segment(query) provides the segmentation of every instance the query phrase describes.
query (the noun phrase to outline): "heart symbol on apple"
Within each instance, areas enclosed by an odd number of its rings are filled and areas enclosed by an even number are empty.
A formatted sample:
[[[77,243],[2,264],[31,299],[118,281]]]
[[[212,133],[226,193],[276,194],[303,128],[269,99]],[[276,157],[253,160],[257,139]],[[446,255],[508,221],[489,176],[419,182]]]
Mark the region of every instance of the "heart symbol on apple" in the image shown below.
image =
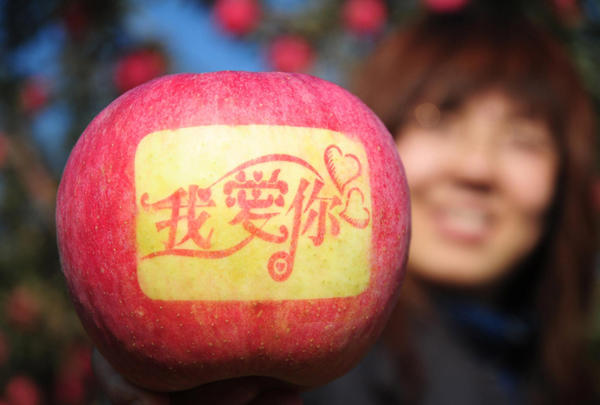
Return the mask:
[[[370,220],[370,213],[368,209],[364,207],[364,196],[361,190],[355,187],[349,190],[344,210],[338,215],[349,223],[356,228],[362,229],[366,228]]]
[[[338,190],[342,195],[346,185],[358,177],[362,174],[362,167],[357,157],[352,154],[348,154],[344,155],[339,147],[335,145],[330,145],[325,151],[324,157],[327,170]]]
[[[200,188],[199,190],[198,188],[198,196],[200,197],[201,201],[208,202],[211,196],[211,189],[209,188],[204,189]]]

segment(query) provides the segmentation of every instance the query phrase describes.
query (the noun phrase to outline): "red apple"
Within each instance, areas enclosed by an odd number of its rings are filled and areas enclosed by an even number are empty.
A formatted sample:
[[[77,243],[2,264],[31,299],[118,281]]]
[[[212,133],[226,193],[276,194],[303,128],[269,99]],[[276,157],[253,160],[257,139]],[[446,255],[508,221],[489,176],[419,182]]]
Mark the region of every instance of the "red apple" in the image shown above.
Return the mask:
[[[93,375],[91,359],[92,349],[93,348],[78,344],[68,348],[62,357],[63,360],[61,366],[61,374],[65,375],[78,376],[83,382],[88,382],[94,378]]]
[[[63,20],[65,27],[71,38],[77,40],[81,39],[88,30],[91,24],[91,23],[86,5],[82,2],[72,2],[66,6],[63,12]]]
[[[73,405],[84,404],[86,399],[86,389],[83,381],[75,375],[67,374],[60,374],[54,383],[54,399],[57,404],[66,405]]]
[[[577,6],[577,0],[551,0],[555,7],[556,7],[560,10],[571,10]]]
[[[430,10],[434,12],[441,13],[451,13],[456,12],[460,10],[466,6],[469,2],[469,0],[422,0],[426,7]]]
[[[7,162],[9,154],[9,141],[7,136],[4,132],[0,130],[0,168],[2,168]]]
[[[314,53],[308,41],[301,36],[288,35],[277,38],[271,45],[269,52],[269,61],[275,70],[283,72],[304,72],[309,68],[313,61],[314,57]]]
[[[91,362],[91,348],[80,344],[77,344],[67,348],[63,355],[60,369],[54,383],[54,399],[57,404],[71,405],[82,404],[86,401],[88,394],[88,389],[95,384]]]
[[[165,74],[167,68],[165,59],[163,54],[157,50],[153,49],[147,49],[143,48],[132,52],[121,59],[117,65],[114,78],[117,89],[122,93],[127,91],[150,80],[154,79]]]
[[[1,367],[6,364],[10,356],[10,348],[6,336],[0,330],[0,367]]]
[[[552,4],[554,11],[563,25],[570,27],[575,27],[581,23],[582,17],[582,12],[577,0],[552,0]]]
[[[29,377],[24,375],[16,375],[11,377],[7,383],[4,391],[7,402],[11,405],[40,405],[42,394],[36,382]]]
[[[16,327],[22,330],[32,330],[40,316],[40,305],[35,293],[25,286],[21,286],[14,289],[7,298],[5,310],[7,319]]]
[[[591,194],[592,196],[593,206],[595,209],[596,213],[600,213],[600,176],[595,176],[594,180],[592,182],[592,189]]]
[[[261,17],[261,9],[257,0],[217,0],[215,7],[215,17],[218,22],[226,31],[236,35],[243,36],[253,31],[257,26]]]
[[[334,84],[304,74],[221,72],[167,76],[136,88],[114,101],[92,121],[73,149],[65,169],[57,196],[57,233],[63,271],[76,310],[88,334],[111,365],[135,384],[159,391],[185,390],[212,381],[243,376],[271,376],[301,388],[322,385],[346,373],[364,356],[381,331],[398,296],[403,276],[410,231],[409,197],[405,175],[392,138],[378,118],[354,96]]]
[[[361,35],[372,34],[378,32],[382,28],[385,23],[387,15],[387,9],[385,3],[381,0],[347,0],[342,9],[344,24],[348,29],[356,34]]]
[[[39,77],[32,77],[25,81],[20,91],[20,105],[24,113],[29,114],[33,114],[39,111],[48,101],[48,85],[44,79]]]

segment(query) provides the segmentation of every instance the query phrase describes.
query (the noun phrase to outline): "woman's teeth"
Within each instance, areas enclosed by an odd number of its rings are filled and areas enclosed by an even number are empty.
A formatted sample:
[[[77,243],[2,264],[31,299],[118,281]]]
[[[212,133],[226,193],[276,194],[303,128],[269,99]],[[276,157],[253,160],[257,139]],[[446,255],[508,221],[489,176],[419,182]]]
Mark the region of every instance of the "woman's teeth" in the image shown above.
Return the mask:
[[[485,231],[488,223],[487,216],[483,211],[479,210],[460,208],[446,210],[443,216],[443,220],[446,224],[446,226],[461,232],[470,233],[481,233]]]

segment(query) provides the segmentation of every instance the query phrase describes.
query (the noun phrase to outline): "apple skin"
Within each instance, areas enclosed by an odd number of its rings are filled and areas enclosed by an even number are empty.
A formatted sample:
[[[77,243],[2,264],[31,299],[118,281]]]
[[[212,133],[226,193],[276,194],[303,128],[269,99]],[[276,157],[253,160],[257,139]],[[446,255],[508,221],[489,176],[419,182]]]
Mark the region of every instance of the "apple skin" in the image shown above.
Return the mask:
[[[162,77],[125,93],[99,114],[83,133],[69,157],[58,192],[56,213],[58,244],[62,267],[72,301],[85,329],[101,353],[118,371],[135,384],[156,391],[175,391],[189,389],[208,382],[244,376],[274,377],[296,387],[313,387],[325,384],[345,374],[361,360],[380,334],[397,299],[402,284],[410,237],[410,200],[404,171],[392,137],[377,117],[359,100],[341,87],[308,75],[276,73],[217,72],[202,74],[181,74]],[[137,251],[136,217],[139,213],[134,161],[139,144],[149,134],[159,131],[211,125],[241,126],[259,125],[325,129],[341,133],[364,148],[369,167],[371,236],[365,248],[369,253],[367,284],[359,294],[311,299],[248,299],[244,300],[152,299],[143,292],[136,272],[140,261]],[[343,249],[333,255],[334,261],[345,255]]]

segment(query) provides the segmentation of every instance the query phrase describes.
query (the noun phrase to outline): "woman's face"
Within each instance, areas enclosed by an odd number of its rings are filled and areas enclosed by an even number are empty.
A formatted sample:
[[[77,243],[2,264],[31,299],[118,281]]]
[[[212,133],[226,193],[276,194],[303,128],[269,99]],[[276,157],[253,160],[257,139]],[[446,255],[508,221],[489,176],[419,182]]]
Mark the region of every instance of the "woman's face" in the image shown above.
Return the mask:
[[[503,278],[534,249],[544,230],[545,216],[553,198],[558,168],[558,151],[545,122],[529,118],[520,113],[512,99],[497,90],[470,97],[463,106],[455,111],[441,114],[433,104],[421,104],[415,111],[415,119],[404,127],[397,137],[397,148],[405,167],[411,192],[413,233],[408,267],[412,274],[438,284],[459,287],[474,287],[486,285]]]

